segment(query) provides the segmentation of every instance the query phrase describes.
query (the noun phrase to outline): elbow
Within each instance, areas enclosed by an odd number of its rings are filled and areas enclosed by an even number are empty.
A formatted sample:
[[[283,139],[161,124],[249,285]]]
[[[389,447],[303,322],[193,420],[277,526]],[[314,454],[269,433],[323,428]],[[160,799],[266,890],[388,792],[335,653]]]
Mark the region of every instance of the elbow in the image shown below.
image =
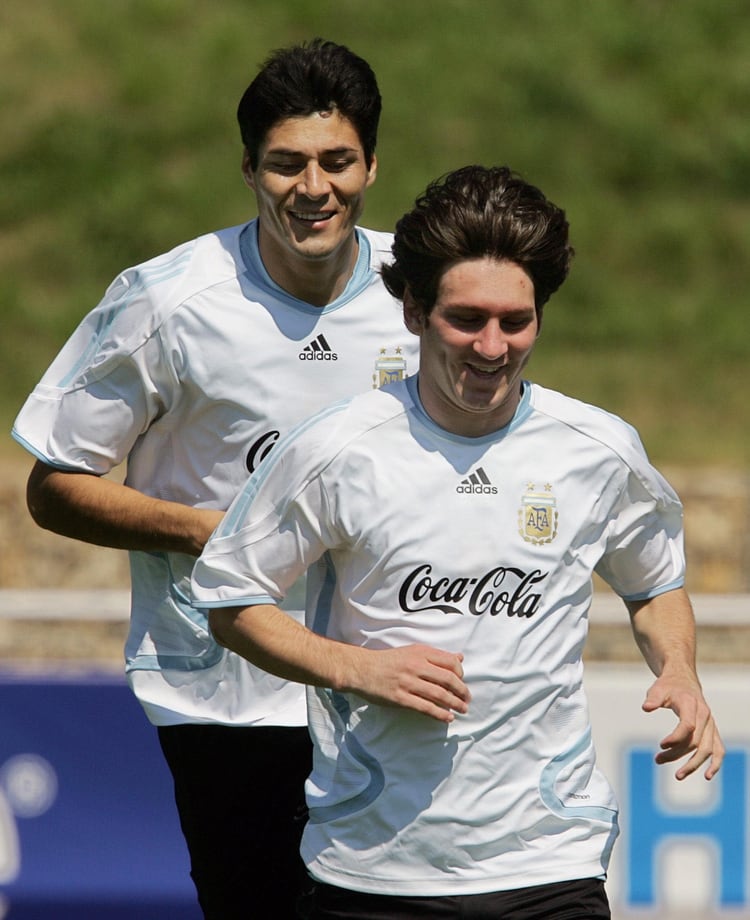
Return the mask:
[[[234,619],[234,613],[222,608],[218,609],[210,609],[208,615],[208,622],[210,631],[215,641],[221,646],[225,648],[231,649],[231,625]]]
[[[56,520],[54,511],[55,505],[49,484],[49,476],[54,471],[40,463],[37,463],[30,474],[27,484],[26,495],[27,508],[34,522],[41,528],[48,530],[54,530]]]

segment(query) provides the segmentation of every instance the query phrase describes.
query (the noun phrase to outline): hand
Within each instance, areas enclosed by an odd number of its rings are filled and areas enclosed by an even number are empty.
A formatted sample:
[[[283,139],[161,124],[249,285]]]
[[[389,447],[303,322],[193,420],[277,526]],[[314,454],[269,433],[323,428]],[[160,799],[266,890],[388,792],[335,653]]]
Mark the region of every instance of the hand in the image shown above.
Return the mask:
[[[679,721],[675,729],[660,741],[661,750],[655,759],[658,764],[671,763],[693,752],[692,757],[675,772],[676,779],[682,780],[693,773],[705,762],[709,763],[704,775],[707,780],[712,779],[720,769],[725,750],[712,714],[697,679],[689,675],[678,677],[662,674],[650,688],[642,707],[645,712],[651,712],[661,708],[671,709],[677,716]]]
[[[445,723],[453,721],[455,713],[466,713],[471,695],[463,679],[462,654],[451,653],[423,645],[411,645],[403,647],[383,650],[361,649],[354,679],[349,689],[371,702],[381,705],[399,706],[420,712]]]

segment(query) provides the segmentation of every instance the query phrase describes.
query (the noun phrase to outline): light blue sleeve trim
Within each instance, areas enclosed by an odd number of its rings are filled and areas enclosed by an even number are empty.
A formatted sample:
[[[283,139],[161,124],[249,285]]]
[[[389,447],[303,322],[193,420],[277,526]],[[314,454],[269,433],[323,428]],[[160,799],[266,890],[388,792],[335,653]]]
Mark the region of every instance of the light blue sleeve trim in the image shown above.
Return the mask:
[[[33,446],[25,439],[22,437],[14,427],[11,432],[11,435],[16,442],[36,458],[47,465],[53,467],[58,470],[68,472],[83,472],[80,468],[64,465],[50,459]]]
[[[200,600],[201,608],[211,609],[215,609],[237,607],[245,607],[261,605],[279,605],[279,599],[268,596],[256,596],[208,601]]]
[[[673,590],[683,587],[685,582],[684,577],[681,577],[668,584],[660,586],[647,591],[629,595],[622,595],[623,601],[638,602],[636,601],[648,600]]]
[[[11,436],[16,440],[18,444],[40,461],[56,470],[63,472],[84,473],[89,473],[93,475],[100,476],[101,474],[92,470],[89,466],[74,466],[69,464],[65,464],[50,458],[37,449],[21,436],[14,427],[11,432]]]

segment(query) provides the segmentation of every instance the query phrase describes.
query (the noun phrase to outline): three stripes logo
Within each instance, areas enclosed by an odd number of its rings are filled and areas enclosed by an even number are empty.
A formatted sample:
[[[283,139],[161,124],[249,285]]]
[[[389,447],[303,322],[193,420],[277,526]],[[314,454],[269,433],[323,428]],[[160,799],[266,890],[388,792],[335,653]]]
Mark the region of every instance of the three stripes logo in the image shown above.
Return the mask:
[[[300,360],[315,361],[325,360],[326,361],[336,361],[338,356],[332,349],[323,334],[321,333],[308,344],[304,348],[298,355]]]
[[[480,466],[459,484],[456,489],[458,493],[481,494],[497,494],[498,490],[491,482],[485,471]]]

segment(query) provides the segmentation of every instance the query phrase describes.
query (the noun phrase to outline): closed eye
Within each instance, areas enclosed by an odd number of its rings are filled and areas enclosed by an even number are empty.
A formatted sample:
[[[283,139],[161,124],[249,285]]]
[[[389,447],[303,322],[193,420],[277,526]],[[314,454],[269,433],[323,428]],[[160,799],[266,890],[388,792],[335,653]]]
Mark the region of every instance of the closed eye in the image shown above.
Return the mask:
[[[337,173],[342,172],[357,162],[357,158],[352,156],[337,156],[333,158],[326,158],[321,161],[321,166],[326,172]]]
[[[264,165],[265,169],[270,172],[285,176],[293,176],[298,174],[303,171],[305,166],[304,161],[281,160],[279,161],[267,161]]]
[[[503,320],[502,325],[503,329],[510,332],[520,331],[528,327],[528,325],[532,322],[533,318],[525,316],[517,319],[511,319]]]

